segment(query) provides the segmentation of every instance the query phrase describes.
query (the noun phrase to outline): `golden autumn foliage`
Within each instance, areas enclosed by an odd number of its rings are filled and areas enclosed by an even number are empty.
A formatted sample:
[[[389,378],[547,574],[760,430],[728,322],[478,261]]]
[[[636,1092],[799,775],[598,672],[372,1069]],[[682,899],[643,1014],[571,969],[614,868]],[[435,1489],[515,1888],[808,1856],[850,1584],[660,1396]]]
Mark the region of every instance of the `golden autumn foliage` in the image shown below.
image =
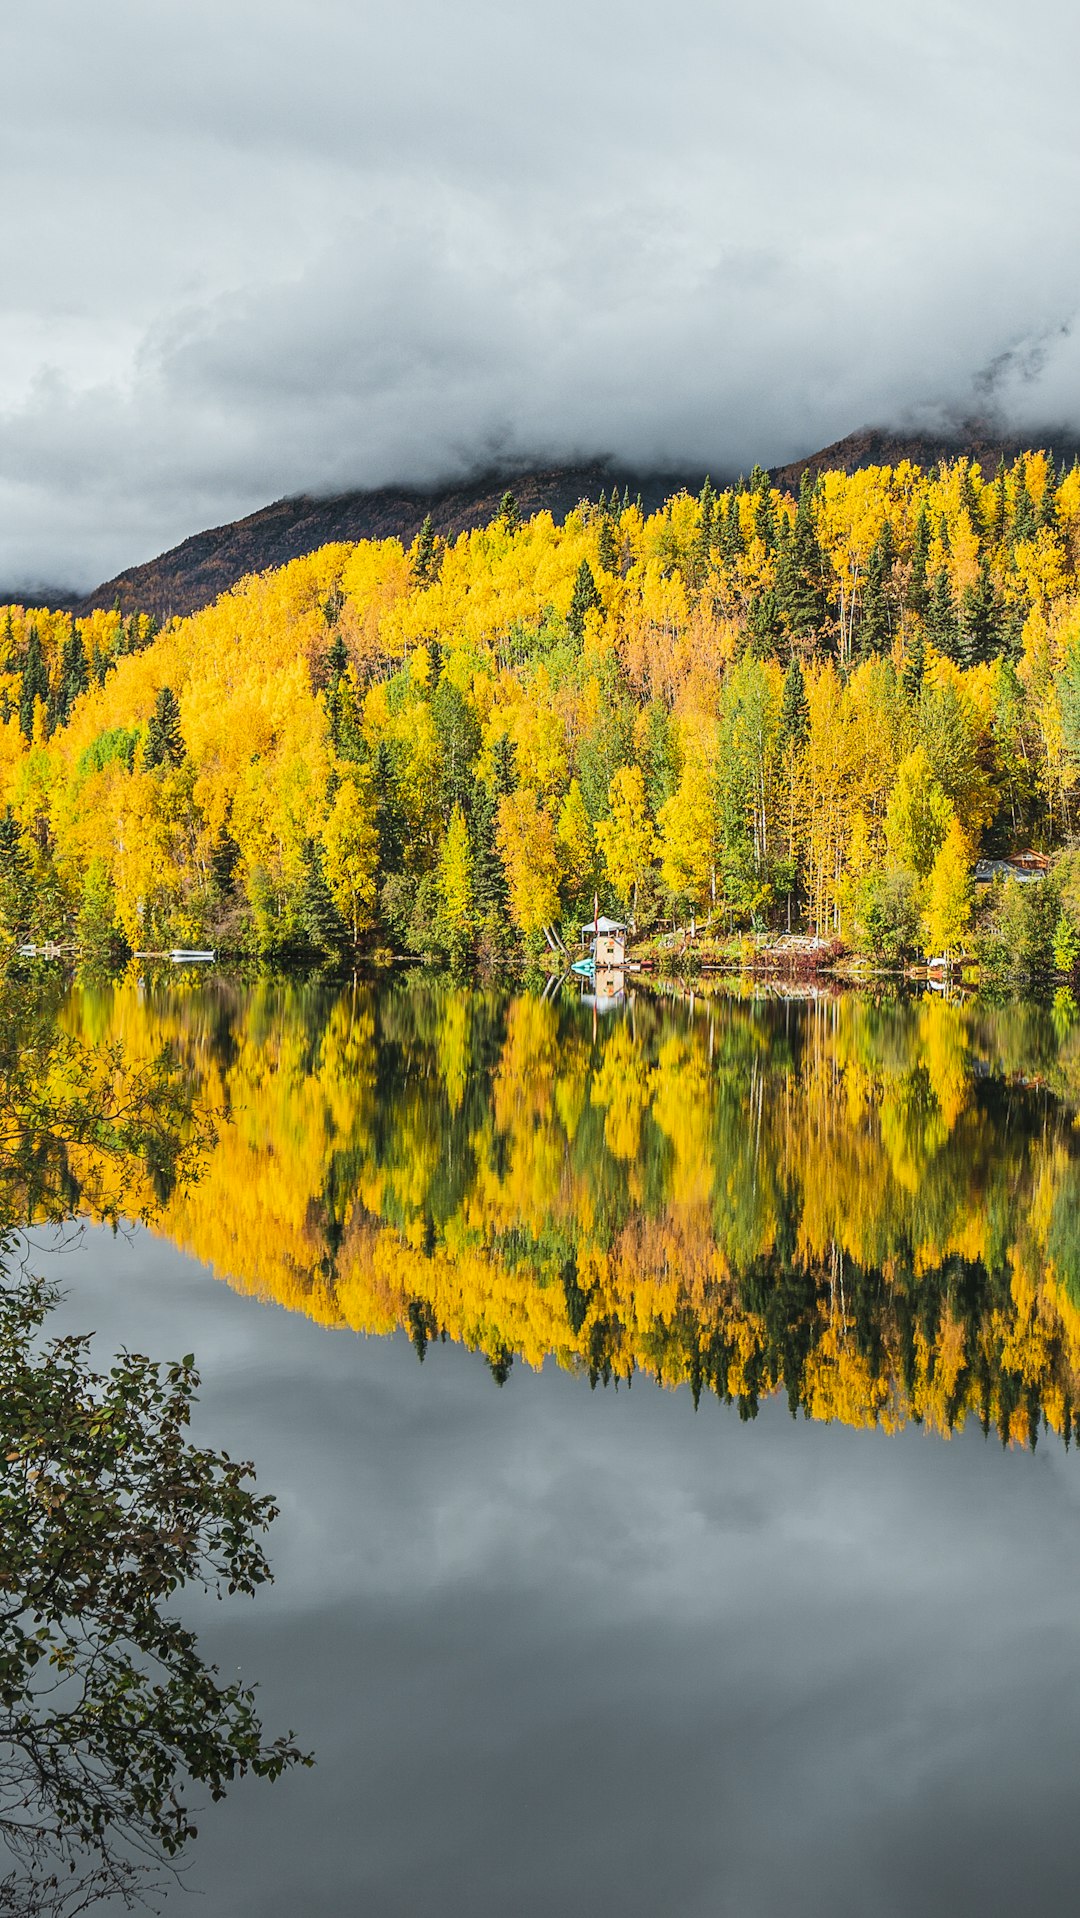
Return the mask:
[[[537,1367],[549,1358],[596,1381],[640,1372],[737,1400],[748,1416],[773,1392],[815,1417],[891,1427],[913,1418],[948,1433],[972,1413],[1010,1439],[1033,1439],[1042,1418],[1068,1437],[1080,1391],[1080,1156],[1074,1119],[1080,1094],[1080,1028],[1030,1007],[965,1008],[934,998],[879,1003],[855,996],[785,1005],[744,997],[665,1003],[639,998],[630,1013],[596,1027],[576,1002],[463,991],[417,978],[379,988],[193,981],[185,992],[135,980],[75,987],[60,1017],[85,1046],[117,1045],[135,1062],[168,1054],[189,1077],[198,1113],[219,1119],[199,1180],[165,1196],[156,1227],[237,1287],[334,1325],[377,1335],[404,1329],[421,1353],[440,1335],[484,1353],[501,1378],[515,1357]]]
[[[795,501],[757,471],[742,489],[678,496],[653,515],[615,499],[516,525],[512,515],[421,552],[392,540],[334,545],[239,585],[206,610],[156,631],[148,619],[0,609],[0,921],[8,935],[72,936],[88,886],[109,899],[112,932],[134,949],[208,941],[233,949],[378,942],[419,949],[481,942],[506,915],[521,935],[579,915],[597,884],[643,924],[714,909],[728,926],[800,917],[818,931],[866,941],[907,874],[916,924],[933,864],[954,814],[972,853],[1059,842],[1072,831],[1080,760],[1080,474],[1059,475],[1035,452],[990,478],[964,459],[927,474],[909,465],[824,474]],[[442,911],[452,867],[454,904]]]

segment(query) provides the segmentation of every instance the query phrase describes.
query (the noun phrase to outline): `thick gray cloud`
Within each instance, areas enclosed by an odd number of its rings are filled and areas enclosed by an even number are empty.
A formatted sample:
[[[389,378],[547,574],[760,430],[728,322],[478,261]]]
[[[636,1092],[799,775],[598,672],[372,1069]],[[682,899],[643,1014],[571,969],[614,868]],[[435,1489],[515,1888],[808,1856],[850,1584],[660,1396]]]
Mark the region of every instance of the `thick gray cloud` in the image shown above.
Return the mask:
[[[634,0],[551,0],[541,9],[491,0],[397,0],[392,9],[363,0],[160,0],[151,8],[125,0],[39,0],[34,9],[8,9],[2,28],[0,390],[0,581],[95,580],[196,530],[289,491],[447,477],[488,459],[593,455],[728,469],[797,456],[856,427],[996,408],[1016,426],[1080,425],[1080,264],[1073,230],[1080,169],[1072,93],[1080,20],[1061,0],[1023,10],[1003,1],[777,0],[768,10],[691,0],[662,11]]]

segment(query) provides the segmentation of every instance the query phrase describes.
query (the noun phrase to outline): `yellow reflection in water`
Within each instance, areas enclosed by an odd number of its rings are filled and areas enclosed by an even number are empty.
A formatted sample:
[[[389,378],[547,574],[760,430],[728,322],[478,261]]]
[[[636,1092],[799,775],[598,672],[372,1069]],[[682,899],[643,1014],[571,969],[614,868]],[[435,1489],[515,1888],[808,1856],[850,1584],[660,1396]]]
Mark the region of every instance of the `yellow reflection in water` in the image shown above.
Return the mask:
[[[883,1004],[853,995],[809,1003],[637,1001],[597,1027],[576,1003],[466,990],[415,976],[383,988],[203,982],[185,992],[138,983],[74,988],[63,1015],[73,1033],[148,1059],[166,1043],[189,1065],[205,1108],[227,1115],[199,1182],[168,1200],[158,1228],[236,1287],[328,1323],[382,1335],[403,1326],[421,1352],[440,1335],[484,1352],[501,1380],[514,1356],[537,1367],[549,1356],[598,1380],[644,1373],[736,1399],[746,1414],[777,1390],[813,1418],[895,1427],[913,1418],[948,1433],[972,1411],[1011,1440],[1028,1442],[1041,1418],[1067,1436],[1080,1389],[1080,1161],[1074,1117],[1080,1074],[1078,1026],[1058,1008],[971,1009],[936,997]]]

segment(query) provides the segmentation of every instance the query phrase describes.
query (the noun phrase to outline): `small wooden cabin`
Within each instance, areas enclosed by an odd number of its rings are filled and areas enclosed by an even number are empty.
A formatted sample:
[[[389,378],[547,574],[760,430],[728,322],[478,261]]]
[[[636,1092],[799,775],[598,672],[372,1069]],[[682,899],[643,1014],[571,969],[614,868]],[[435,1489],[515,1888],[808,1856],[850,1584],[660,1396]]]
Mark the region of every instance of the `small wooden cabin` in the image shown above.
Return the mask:
[[[1014,878],[1022,882],[1034,881],[1049,871],[1050,861],[1046,855],[1033,851],[1024,851],[1001,858],[982,858],[975,863],[974,876],[976,883],[990,883],[994,880]]]
[[[581,944],[591,949],[596,969],[621,969],[624,963],[627,926],[625,922],[616,922],[605,916],[599,915],[581,928]]]

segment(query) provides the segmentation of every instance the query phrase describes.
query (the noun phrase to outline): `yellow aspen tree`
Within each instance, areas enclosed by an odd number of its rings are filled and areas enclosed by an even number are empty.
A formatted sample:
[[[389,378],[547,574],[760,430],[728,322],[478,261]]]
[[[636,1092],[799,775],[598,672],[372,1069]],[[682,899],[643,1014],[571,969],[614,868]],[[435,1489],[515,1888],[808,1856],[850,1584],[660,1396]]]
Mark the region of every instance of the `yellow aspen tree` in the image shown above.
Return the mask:
[[[578,780],[574,778],[561,807],[556,828],[556,834],[563,873],[569,880],[585,881],[593,868],[595,856],[594,833]]]
[[[341,781],[321,833],[324,855],[324,872],[335,906],[350,929],[354,945],[373,922],[378,872],[378,836],[370,794],[366,784],[351,776]]]
[[[610,817],[597,823],[596,835],[610,883],[621,898],[631,901],[636,912],[639,886],[647,874],[659,850],[659,842],[648,814],[643,775],[638,766],[622,766],[613,776],[609,790]]]
[[[928,954],[942,953],[947,957],[959,947],[970,924],[972,915],[972,884],[970,851],[959,821],[953,817],[931,868],[923,917],[924,948]]]
[[[468,830],[462,806],[459,802],[454,806],[441,853],[438,871],[438,886],[443,915],[453,941],[466,940],[473,926],[473,894],[471,849]]]
[[[925,746],[920,743],[901,763],[889,801],[885,821],[885,836],[889,851],[895,862],[922,879],[928,875],[955,820],[952,806],[943,788],[934,776]]]
[[[661,873],[665,885],[673,894],[698,906],[710,897],[715,884],[716,838],[716,805],[712,779],[704,761],[696,757],[687,761],[678,789],[661,808],[658,817],[660,832]]]
[[[498,848],[507,878],[511,917],[518,929],[527,935],[535,935],[557,918],[559,905],[558,884],[559,872],[554,823],[532,787],[523,787],[500,798],[496,834]]]

